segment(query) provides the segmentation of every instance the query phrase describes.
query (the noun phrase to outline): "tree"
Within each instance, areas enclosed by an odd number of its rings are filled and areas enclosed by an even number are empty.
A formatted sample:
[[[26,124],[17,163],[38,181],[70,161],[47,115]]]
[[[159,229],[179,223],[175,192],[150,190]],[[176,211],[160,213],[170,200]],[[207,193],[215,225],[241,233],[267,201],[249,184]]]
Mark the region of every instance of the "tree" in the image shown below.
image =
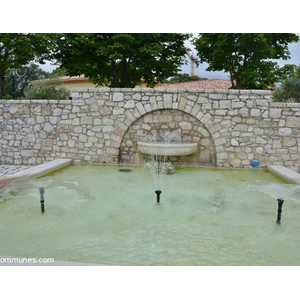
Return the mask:
[[[37,58],[40,63],[43,63],[44,55],[48,50],[49,45],[47,39],[46,40],[47,35],[41,34],[36,34],[30,33],[26,34],[20,33],[0,33],[0,100],[3,96],[4,89],[5,75],[11,69],[18,69],[22,68],[31,61]]]
[[[84,74],[87,77],[96,85],[104,85],[112,87],[134,87],[143,81],[149,86],[153,86],[157,83],[177,74],[179,68],[185,61],[185,55],[188,49],[184,45],[184,41],[189,38],[190,34],[162,33],[156,33],[152,34],[144,33],[135,33],[131,34],[121,33],[97,33],[77,34],[71,33],[69,34],[55,34],[53,37],[53,45],[54,51],[51,58],[61,63],[61,66],[67,70],[68,75],[75,76]]]
[[[171,83],[189,82],[192,81],[207,80],[207,78],[202,78],[196,75],[190,76],[189,74],[185,73],[181,74],[179,74],[171,78],[166,82]]]
[[[282,82],[281,87],[273,92],[273,99],[278,102],[296,102],[300,103],[300,66],[298,66],[294,74]]]
[[[46,77],[49,78],[56,78],[64,76],[67,76],[67,72],[66,69],[65,69],[60,66],[59,66],[50,73],[47,73]]]
[[[232,85],[232,88],[239,89],[264,89],[274,85],[278,81],[287,77],[293,71],[295,66],[290,65],[286,65],[280,68],[278,63],[273,60],[280,59],[290,59],[290,53],[288,49],[288,44],[299,41],[299,37],[296,34],[288,33],[228,33],[224,34],[220,33],[209,33],[205,34],[199,34],[197,38],[194,38],[193,43],[198,53],[200,63],[209,63],[208,71],[222,71],[229,72]]]
[[[67,99],[70,97],[70,91],[66,89],[66,88],[62,86],[62,82],[56,79],[46,79],[34,84],[27,88],[24,92],[26,99],[56,99],[60,100]]]

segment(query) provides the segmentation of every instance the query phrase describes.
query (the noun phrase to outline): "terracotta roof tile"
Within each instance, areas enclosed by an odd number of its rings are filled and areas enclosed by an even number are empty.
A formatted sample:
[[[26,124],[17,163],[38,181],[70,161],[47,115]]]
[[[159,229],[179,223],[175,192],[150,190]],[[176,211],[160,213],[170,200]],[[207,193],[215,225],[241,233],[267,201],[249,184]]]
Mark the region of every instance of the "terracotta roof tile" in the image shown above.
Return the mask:
[[[175,89],[229,89],[231,86],[231,82],[230,80],[216,79],[213,79],[209,80],[203,80],[186,82],[170,84],[158,84],[154,87],[156,88]]]

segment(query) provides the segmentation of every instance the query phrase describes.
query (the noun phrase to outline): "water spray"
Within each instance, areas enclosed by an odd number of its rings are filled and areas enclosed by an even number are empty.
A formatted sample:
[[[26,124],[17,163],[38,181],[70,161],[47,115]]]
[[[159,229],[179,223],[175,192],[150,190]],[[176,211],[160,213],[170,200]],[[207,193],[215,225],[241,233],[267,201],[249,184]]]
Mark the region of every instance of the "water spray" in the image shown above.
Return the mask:
[[[45,212],[44,205],[44,195],[45,189],[42,187],[39,188],[40,194],[41,209],[41,213],[44,213]]]
[[[277,199],[278,203],[278,207],[277,218],[277,224],[280,224],[281,223],[281,219],[282,207],[284,200],[282,199]]]
[[[156,190],[155,192],[157,196],[157,203],[160,203],[160,194],[163,192],[160,190]]]

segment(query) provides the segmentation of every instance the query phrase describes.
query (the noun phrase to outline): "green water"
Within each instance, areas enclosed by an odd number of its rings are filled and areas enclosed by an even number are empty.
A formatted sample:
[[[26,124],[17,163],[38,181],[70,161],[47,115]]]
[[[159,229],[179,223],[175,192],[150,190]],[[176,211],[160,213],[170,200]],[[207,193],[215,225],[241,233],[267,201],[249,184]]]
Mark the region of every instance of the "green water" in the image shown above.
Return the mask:
[[[43,178],[17,182],[1,191],[0,200],[0,255],[23,257],[50,257],[57,260],[113,265],[300,265],[300,190],[299,186],[288,184],[266,171],[254,170],[221,170],[194,168],[176,170],[174,175],[165,176],[162,186],[161,204],[157,205],[152,177],[147,169],[141,167],[74,165]],[[277,212],[277,200],[281,196],[284,200],[281,224],[276,224]],[[45,214],[40,213],[39,186],[45,186]],[[119,172],[119,168],[131,168],[132,172]]]

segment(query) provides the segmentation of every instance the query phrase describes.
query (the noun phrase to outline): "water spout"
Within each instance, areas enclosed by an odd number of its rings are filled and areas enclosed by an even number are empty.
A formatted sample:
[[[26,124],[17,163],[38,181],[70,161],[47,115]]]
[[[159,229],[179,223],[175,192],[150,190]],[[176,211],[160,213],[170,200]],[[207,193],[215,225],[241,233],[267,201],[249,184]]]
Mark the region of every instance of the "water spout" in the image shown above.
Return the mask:
[[[41,209],[41,213],[44,213],[45,212],[44,205],[44,195],[45,189],[42,187],[39,188],[40,194]]]
[[[160,194],[163,192],[160,190],[156,190],[155,192],[157,196],[157,203],[160,203]]]
[[[281,219],[282,207],[284,200],[281,199],[277,199],[278,203],[278,207],[277,218],[277,224],[280,224],[281,223]]]

